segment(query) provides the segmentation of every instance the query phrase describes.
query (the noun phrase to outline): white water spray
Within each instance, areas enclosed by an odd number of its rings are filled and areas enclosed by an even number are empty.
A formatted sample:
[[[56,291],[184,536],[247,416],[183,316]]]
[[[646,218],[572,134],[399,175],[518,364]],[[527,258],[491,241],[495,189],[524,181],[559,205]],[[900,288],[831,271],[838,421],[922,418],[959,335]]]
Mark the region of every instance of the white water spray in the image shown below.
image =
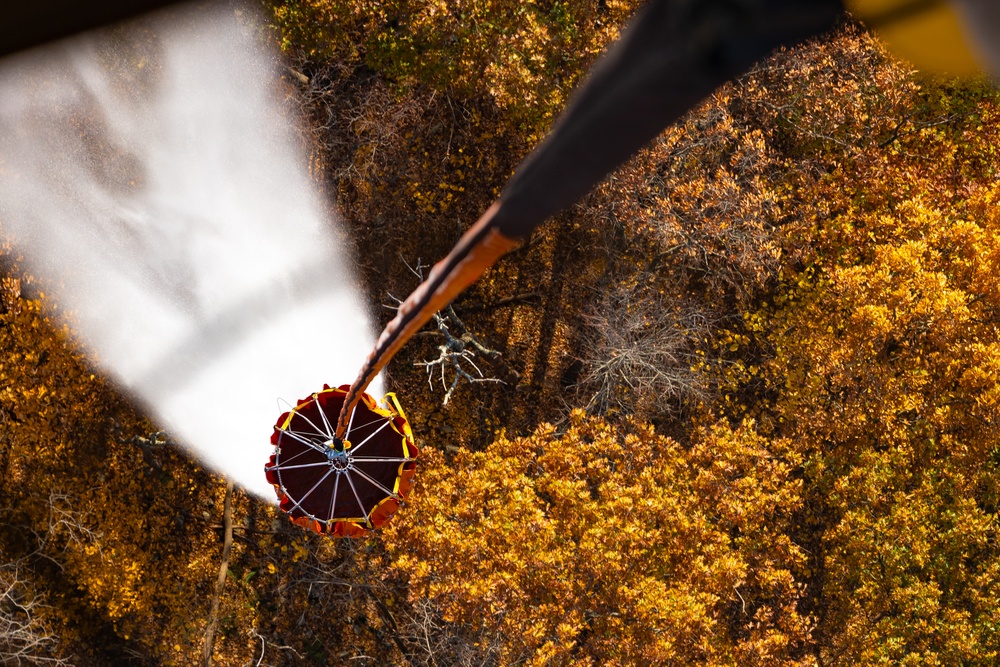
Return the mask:
[[[97,362],[205,463],[267,499],[275,499],[263,473],[280,396],[293,402],[328,384],[351,383],[375,338],[322,202],[311,185],[291,117],[282,110],[274,58],[263,50],[254,23],[228,5],[188,6],[123,26],[74,39],[0,61],[0,229],[26,256],[32,269],[54,286],[58,305],[72,312],[71,326]]]

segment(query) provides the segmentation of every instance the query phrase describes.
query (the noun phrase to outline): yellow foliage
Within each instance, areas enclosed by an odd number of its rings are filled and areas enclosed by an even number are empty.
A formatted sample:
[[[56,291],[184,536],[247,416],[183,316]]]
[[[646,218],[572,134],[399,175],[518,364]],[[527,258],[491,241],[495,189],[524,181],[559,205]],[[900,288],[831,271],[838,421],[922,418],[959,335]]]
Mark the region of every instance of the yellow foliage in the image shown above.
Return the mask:
[[[592,0],[558,0],[554,2],[519,2],[515,0],[394,0],[382,3],[369,0],[271,0],[273,17],[285,50],[306,52],[310,58],[337,58],[343,62],[369,65],[385,76],[404,83],[417,82],[466,97],[488,94],[498,105],[524,124],[528,132],[537,132],[563,107],[569,92],[590,63],[617,35],[620,27],[641,3],[634,0],[599,2]]]
[[[787,459],[785,445],[760,439],[750,422],[734,430],[721,424],[698,433],[696,445],[688,449],[637,424],[619,428],[576,411],[565,433],[546,425],[527,438],[500,437],[482,453],[458,452],[450,463],[436,450],[427,450],[420,485],[406,520],[395,524],[384,534],[396,569],[408,578],[413,601],[428,600],[450,632],[502,638],[494,649],[501,664],[524,660],[531,664],[789,664],[809,636],[810,622],[795,609],[801,590],[791,572],[804,561],[802,552],[782,532],[782,527],[800,503],[800,484],[790,475],[796,461]]]
[[[784,206],[790,223],[780,232],[785,255],[777,290],[744,315],[744,323],[756,348],[769,350],[758,375],[727,376],[728,392],[742,400],[733,412],[756,414],[764,433],[785,438],[803,459],[803,508],[792,538],[810,549],[805,607],[820,613],[813,652],[823,664],[993,664],[1000,655],[995,601],[1000,590],[1000,551],[997,547],[1000,458],[993,429],[1000,419],[1000,279],[996,270],[1000,233],[997,146],[1000,105],[995,90],[976,82],[921,81],[889,62],[877,47],[858,35],[837,48],[816,47],[829,56],[786,61],[794,72],[758,73],[756,82],[797,101],[777,111],[787,129],[783,141],[803,147],[801,162],[790,162]],[[765,95],[751,107],[776,109]],[[815,83],[800,93],[803,77]]]
[[[411,366],[432,343],[418,340],[398,357],[391,380],[409,395],[418,436],[428,442],[414,499],[382,536],[333,544],[288,530],[269,507],[236,494],[234,544],[221,606],[215,664],[349,664],[366,655],[383,665],[440,657],[443,663],[639,665],[996,664],[1000,657],[1000,458],[995,431],[1000,415],[1000,108],[995,90],[983,84],[918,79],[865,35],[850,28],[828,40],[783,53],[717,94],[470,291],[456,309],[503,357],[508,385],[478,385],[446,408]],[[463,222],[478,216],[633,3],[389,2],[305,0],[271,3],[283,36],[314,60],[302,62],[318,155],[353,231],[358,261],[376,301],[416,285],[404,263],[443,255]],[[0,556],[30,563],[30,586],[46,599],[45,620],[82,664],[117,664],[137,654],[163,665],[190,665],[199,656],[219,554],[223,485],[174,448],[145,439],[153,428],[75,352],[66,331],[47,321],[37,289],[4,249],[0,299],[0,473],[4,478]],[[573,370],[588,343],[628,333],[598,364],[633,353],[630,368],[652,365],[693,389],[662,410],[663,377],[638,389],[636,371],[612,377],[607,421],[577,412],[557,422],[584,372]],[[595,306],[615,304],[602,339],[593,335]],[[651,332],[667,336],[655,355],[648,355]],[[657,431],[630,413],[655,412]]]

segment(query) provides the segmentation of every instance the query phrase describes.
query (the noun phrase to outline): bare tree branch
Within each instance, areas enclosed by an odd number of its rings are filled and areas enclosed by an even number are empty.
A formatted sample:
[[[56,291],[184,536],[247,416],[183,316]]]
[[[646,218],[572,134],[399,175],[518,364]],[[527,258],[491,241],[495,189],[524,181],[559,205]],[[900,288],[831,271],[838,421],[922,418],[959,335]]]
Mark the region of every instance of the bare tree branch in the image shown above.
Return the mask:
[[[214,648],[214,640],[218,622],[218,612],[229,566],[229,561],[233,539],[232,508],[233,483],[230,479],[227,483],[224,504],[224,541],[220,568],[205,638],[203,658],[205,667],[211,667],[211,661]]]
[[[429,385],[433,388],[433,381],[435,370],[439,369],[442,386],[446,391],[442,404],[447,406],[454,392],[463,380],[471,384],[481,382],[504,382],[498,378],[486,377],[474,360],[477,351],[488,358],[496,358],[500,356],[499,352],[485,347],[469,332],[450,306],[446,310],[446,316],[436,312],[434,317],[439,333],[445,338],[444,343],[438,346],[439,354],[436,359],[414,363],[427,370]],[[459,330],[461,336],[456,338],[449,329],[449,324]],[[449,386],[446,378],[446,371],[449,367],[452,373],[452,380]],[[467,366],[476,372],[476,376],[467,370]]]
[[[22,558],[13,562],[0,565],[0,665],[9,666],[34,665],[70,665],[69,660],[54,653],[59,639],[51,632],[42,619],[41,612],[44,607],[42,597],[35,592],[25,571],[26,559]]]
[[[589,395],[587,409],[599,415],[616,409],[627,413],[644,412],[672,412],[680,400],[704,395],[706,388],[702,377],[695,368],[698,361],[697,348],[709,335],[711,322],[704,311],[694,306],[679,306],[669,307],[636,286],[609,292],[585,320],[589,332],[582,349],[580,359],[583,364],[582,380],[577,384]]]

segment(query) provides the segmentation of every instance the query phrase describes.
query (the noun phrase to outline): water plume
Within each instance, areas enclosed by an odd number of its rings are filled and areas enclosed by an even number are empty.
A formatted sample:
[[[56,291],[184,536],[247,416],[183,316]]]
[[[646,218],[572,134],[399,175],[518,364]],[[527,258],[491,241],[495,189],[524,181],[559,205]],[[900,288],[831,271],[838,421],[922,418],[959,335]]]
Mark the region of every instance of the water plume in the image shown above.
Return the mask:
[[[50,288],[84,349],[128,392],[145,404],[153,417],[208,465],[251,491],[274,500],[263,474],[278,397],[297,399],[323,387],[351,381],[375,339],[327,208],[309,178],[303,149],[281,95],[274,55],[268,52],[254,13],[223,3],[183,7],[0,60],[0,227]]]

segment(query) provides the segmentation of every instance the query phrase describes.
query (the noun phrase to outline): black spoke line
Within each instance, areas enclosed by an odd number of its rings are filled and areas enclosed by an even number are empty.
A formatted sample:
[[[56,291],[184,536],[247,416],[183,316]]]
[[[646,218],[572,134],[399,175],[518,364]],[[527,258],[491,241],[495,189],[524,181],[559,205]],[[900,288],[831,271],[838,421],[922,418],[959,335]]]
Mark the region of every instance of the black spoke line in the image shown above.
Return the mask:
[[[377,418],[367,423],[360,426],[354,428],[353,430],[356,431],[363,429],[376,424],[388,418],[379,416]],[[352,429],[348,429],[347,433],[344,435],[346,440]]]
[[[289,428],[283,432],[293,433],[301,437],[308,439],[312,442],[316,438],[317,434],[309,432],[305,432]],[[320,443],[314,443],[318,445],[318,446],[325,447],[324,443]],[[320,435],[321,438],[326,437],[321,435]]]
[[[344,440],[348,440],[349,436],[357,409],[357,404],[355,404],[353,408],[349,419],[348,424],[343,437]],[[346,401],[346,394],[345,399]]]
[[[341,476],[339,473],[335,479],[335,483],[332,496],[331,497],[331,502],[327,522],[328,524],[334,520],[334,514],[336,506],[336,499],[339,487],[339,483]]]
[[[290,430],[283,430],[277,427],[274,428],[281,433],[286,434],[303,444],[317,451],[325,454],[325,449],[321,446],[314,443],[297,434],[297,433]]]
[[[319,412],[326,430],[325,433],[332,441],[333,438],[333,430],[324,410],[323,407],[319,401],[319,393],[313,395],[313,400]]]
[[[384,424],[377,429],[360,443],[352,448],[352,455],[357,452],[360,448],[374,437],[378,433],[392,422],[387,420]]]
[[[358,495],[350,473],[347,473],[347,479],[357,503],[359,508],[361,512],[364,517],[366,525],[370,526],[371,524],[366,510]]]
[[[391,491],[380,483],[368,475],[359,468],[355,467],[354,470],[370,483],[376,487],[381,491],[394,499],[398,499],[398,496],[395,492]]]
[[[301,508],[301,503],[305,501],[322,483],[330,474],[334,472],[334,468],[332,466],[302,498],[295,502],[292,507],[286,512],[290,515],[297,508],[302,509],[303,512],[313,518],[316,518]]]
[[[357,456],[351,458],[353,462],[378,463],[403,462],[407,462],[417,460],[413,458],[403,457],[355,457]]]
[[[305,403],[296,410],[293,415],[301,417],[315,429],[318,435],[329,438],[333,438],[330,434],[326,433],[300,411],[309,405]],[[317,409],[322,413],[322,408],[317,404]],[[291,425],[291,419],[288,424]]]
[[[292,465],[276,464],[275,466],[268,468],[271,470],[287,470],[321,466],[326,465],[333,465],[328,461],[321,462],[305,464]]]
[[[292,456],[288,459],[284,461],[281,460],[281,450],[279,446],[277,454],[275,467],[289,463],[299,457],[305,454],[316,451],[317,450],[311,449],[305,449],[296,454]]]

